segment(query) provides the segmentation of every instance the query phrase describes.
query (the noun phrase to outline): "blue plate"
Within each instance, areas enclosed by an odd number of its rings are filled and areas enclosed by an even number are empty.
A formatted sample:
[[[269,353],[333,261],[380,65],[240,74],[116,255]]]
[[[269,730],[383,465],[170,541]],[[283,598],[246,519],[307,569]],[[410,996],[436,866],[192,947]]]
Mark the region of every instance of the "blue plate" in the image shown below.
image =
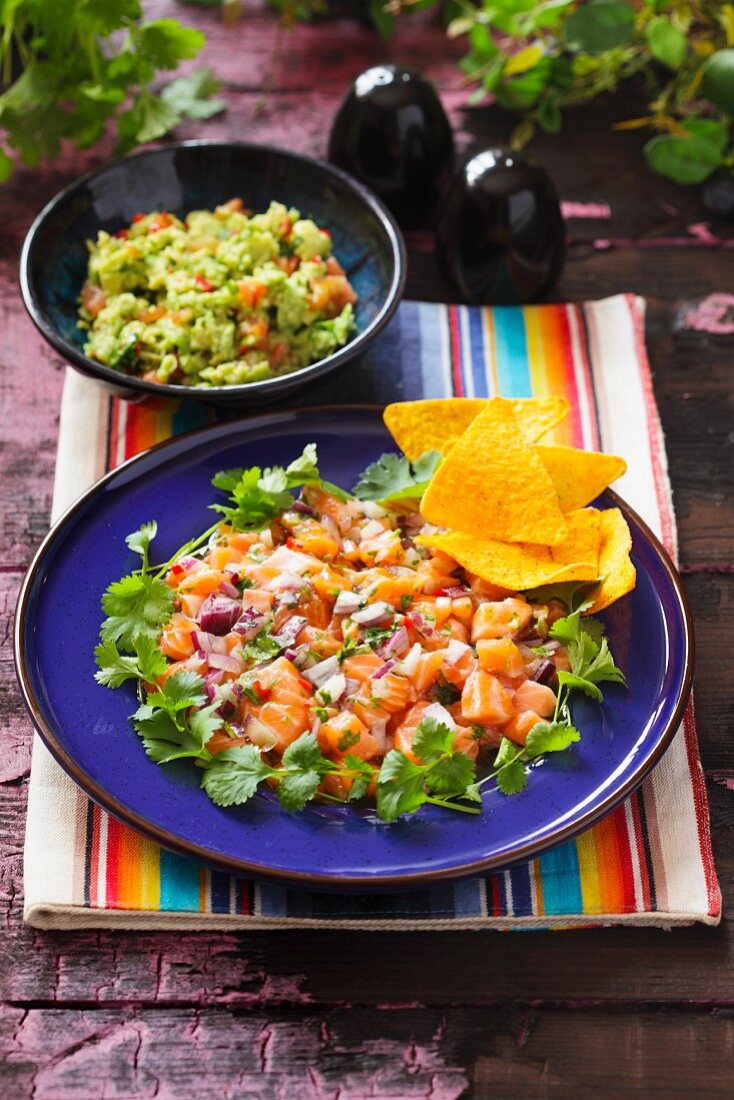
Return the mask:
[[[147,519],[159,520],[156,556],[163,561],[194,533],[211,524],[212,475],[231,466],[286,464],[309,442],[316,441],[323,476],[350,488],[366,464],[395,446],[373,408],[337,407],[283,412],[215,426],[167,442],[130,461],[101,480],[67,512],[44,541],[23,584],[16,621],[16,662],[25,700],[41,736],[61,765],[92,798],[113,814],[162,845],[233,872],[320,888],[397,888],[484,872],[539,854],[592,824],[632,791],[661,756],[679,724],[690,689],[692,672],[692,628],[679,580],[664,550],[637,516],[610,492],[599,499],[599,507],[621,506],[631,527],[638,582],[635,591],[603,614],[617,662],[628,675],[629,689],[607,685],[603,708],[582,698],[573,709],[583,736],[580,745],[534,766],[526,792],[510,798],[488,791],[481,817],[472,817],[428,807],[387,827],[368,809],[313,805],[297,815],[287,815],[268,793],[256,796],[247,806],[227,810],[216,807],[199,788],[197,770],[186,762],[160,768],[148,759],[127,719],[136,704],[130,687],[110,691],[95,684],[93,654],[101,618],[99,598],[108,583],[137,565],[123,538]]]

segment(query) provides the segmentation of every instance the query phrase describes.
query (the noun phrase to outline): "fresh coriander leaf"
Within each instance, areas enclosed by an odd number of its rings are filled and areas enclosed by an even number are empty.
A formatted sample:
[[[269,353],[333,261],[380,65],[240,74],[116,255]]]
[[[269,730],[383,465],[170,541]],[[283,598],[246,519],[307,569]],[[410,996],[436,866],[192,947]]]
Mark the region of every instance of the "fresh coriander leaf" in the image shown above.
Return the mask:
[[[582,604],[589,606],[588,597],[598,585],[598,581],[591,582],[565,582],[543,586],[530,590],[525,593],[528,600],[533,603],[546,604],[553,600],[560,602],[570,613],[579,610]]]
[[[531,729],[527,736],[525,746],[525,754],[532,759],[549,752],[562,751],[580,740],[580,734],[576,728],[569,724],[556,722],[539,723]]]
[[[142,524],[138,530],[126,536],[125,541],[130,549],[141,556],[143,560],[143,572],[147,571],[149,551],[150,544],[157,534],[157,524],[155,520],[150,522]]]
[[[355,638],[348,638],[341,648],[336,654],[337,659],[340,664],[348,658],[367,651],[368,647]]]
[[[313,734],[305,733],[287,747],[282,757],[283,767],[288,769],[295,768],[305,771],[313,771],[323,775],[334,767],[331,762],[322,756],[317,738]]]
[[[155,710],[150,717],[133,717],[133,726],[142,739],[146,754],[157,763],[161,764],[184,758],[208,759],[209,755],[202,745],[199,738],[193,735],[188,728],[177,725],[171,715],[162,710]]]
[[[493,766],[494,771],[495,770],[514,760],[523,750],[508,738],[502,738]]]
[[[358,743],[360,739],[360,734],[358,731],[347,729],[337,741],[337,748],[339,752],[344,752],[349,748]]]
[[[451,753],[456,733],[447,726],[433,718],[424,718],[417,727],[412,743],[412,749],[415,756],[422,761],[430,762],[447,753]]]
[[[322,780],[322,775],[315,771],[304,771],[289,775],[284,774],[276,790],[276,796],[284,809],[289,812],[295,812],[301,810],[315,795]]]
[[[388,823],[393,821],[402,814],[416,812],[425,802],[427,797],[424,789],[425,767],[414,764],[402,751],[393,749],[386,755],[379,773],[377,787],[377,810],[379,818]]]
[[[258,664],[271,660],[283,650],[284,646],[267,632],[262,632],[250,641],[244,644],[241,651],[245,658],[253,661]]]
[[[97,646],[95,650],[95,660],[100,670],[94,675],[98,683],[111,688],[116,688],[129,679],[137,679],[149,683],[164,673],[167,667],[167,661],[152,639],[145,637],[137,638],[135,646],[136,652],[134,656],[120,654],[116,643],[110,640]]]
[[[208,118],[224,110],[226,105],[223,99],[213,98],[215,93],[221,88],[220,82],[215,79],[211,69],[194,70],[190,75],[177,78],[165,86],[161,93],[161,99],[176,111],[179,117],[186,117],[194,119],[203,119]]]
[[[319,480],[317,448],[314,443],[309,443],[305,447],[301,455],[286,467],[285,472],[288,487],[297,487],[310,482],[314,482]]]
[[[357,801],[366,796],[369,787],[375,777],[375,768],[362,759],[351,754],[347,754],[344,759],[344,767],[351,772],[357,773],[354,777],[350,791],[348,801]]]
[[[188,726],[194,738],[198,740],[203,749],[212,735],[224,726],[224,720],[217,712],[220,704],[216,701],[207,707],[194,711],[188,720]]]
[[[267,480],[263,482],[263,473],[260,467],[219,472],[213,479],[213,485],[230,493],[231,505],[213,504],[212,509],[224,515],[227,522],[236,530],[259,529],[266,525],[280,513],[292,505],[292,497],[285,487],[285,472],[280,468],[272,468],[265,471]],[[282,488],[274,487],[282,484]]]
[[[476,764],[463,752],[454,752],[445,759],[439,760],[431,766],[426,775],[426,785],[431,792],[444,796],[463,796],[465,789],[474,782],[476,775]]]
[[[608,681],[622,684],[626,683],[624,673],[616,665],[609,649],[607,639],[603,638],[596,654],[591,661],[587,662],[582,674],[585,679],[595,683]],[[572,661],[572,670],[575,670]]]
[[[498,772],[496,777],[499,790],[504,794],[508,796],[520,793],[526,788],[528,779],[526,765],[520,760],[513,760],[508,763]]]
[[[474,782],[468,785],[462,793],[461,797],[467,800],[480,803],[482,802],[482,792],[479,783]]]
[[[169,18],[162,18],[139,25],[137,36],[137,46],[142,56],[158,69],[175,69],[181,60],[194,58],[205,44],[205,37],[200,31],[185,27],[176,20]]]
[[[420,499],[425,491],[442,458],[438,451],[428,451],[417,459],[412,467],[406,457],[393,453],[387,453],[366,468],[360,476],[354,490],[357,497],[365,500],[392,501],[403,499]]]
[[[600,702],[604,699],[601,690],[591,681],[561,669],[557,674],[559,688],[564,686],[570,690],[576,690],[580,691],[596,701]]]
[[[245,745],[223,750],[216,756],[203,773],[201,785],[214,803],[223,807],[245,803],[254,795],[261,780],[279,774],[264,761],[258,749],[253,745]]]
[[[114,640],[126,649],[133,649],[136,641],[142,636],[157,638],[161,628],[170,618],[174,609],[174,594],[162,580],[145,574],[132,574],[110,584],[102,598],[102,608],[107,618],[102,625],[100,633],[103,641]]]
[[[193,671],[181,671],[168,678],[159,690],[148,694],[146,704],[140,707],[135,717],[145,717],[144,712],[150,709],[159,709],[164,711],[174,718],[179,712],[184,711],[193,706],[200,706],[206,702],[206,694],[202,677]]]
[[[435,691],[439,702],[446,707],[458,701],[461,697],[461,691],[457,686],[447,681],[442,671],[439,669]]]

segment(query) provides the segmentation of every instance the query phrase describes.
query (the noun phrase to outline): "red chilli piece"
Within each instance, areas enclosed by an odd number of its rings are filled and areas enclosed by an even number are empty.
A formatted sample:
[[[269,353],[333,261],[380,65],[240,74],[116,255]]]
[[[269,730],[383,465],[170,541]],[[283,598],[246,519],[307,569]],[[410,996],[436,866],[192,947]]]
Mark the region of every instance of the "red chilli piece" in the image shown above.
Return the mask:
[[[132,223],[134,224],[140,222],[146,216],[142,213],[138,213],[134,214],[132,218]]]
[[[271,694],[271,688],[269,687],[263,686],[259,680],[255,680],[253,683],[253,688],[260,699],[264,702],[270,698]]]
[[[178,564],[174,564],[170,571],[172,575],[176,577],[180,576],[186,572],[185,568]]]
[[[129,236],[129,229],[123,229],[116,232],[113,236],[119,239],[127,239]]]
[[[214,285],[204,276],[200,274],[196,274],[194,282],[204,291],[209,293],[215,289]]]

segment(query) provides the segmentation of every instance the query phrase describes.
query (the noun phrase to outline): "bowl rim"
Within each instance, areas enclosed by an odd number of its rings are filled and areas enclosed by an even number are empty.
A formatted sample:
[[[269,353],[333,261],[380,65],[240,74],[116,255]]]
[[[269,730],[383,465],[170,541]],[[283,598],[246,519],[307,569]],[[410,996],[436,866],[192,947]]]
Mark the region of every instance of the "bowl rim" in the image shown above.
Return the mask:
[[[672,712],[658,740],[644,761],[638,761],[623,784],[611,791],[573,821],[558,829],[551,839],[526,841],[508,857],[494,855],[456,867],[376,876],[367,872],[351,875],[278,870],[245,859],[223,858],[204,845],[174,835],[123,806],[118,799],[86,774],[62,745],[36,696],[25,654],[29,605],[35,581],[56,541],[86,503],[112,481],[122,478],[137,464],[182,442],[195,446],[198,438],[210,436],[221,428],[247,427],[274,415],[265,411],[186,431],[156,444],[114,467],[95,482],[58,517],[36,551],[21,584],[13,623],[13,651],[16,674],[25,706],[41,738],[57,762],[87,796],[112,815],[162,847],[233,875],[323,891],[380,891],[420,889],[448,881],[489,874],[529,860],[573,838],[601,820],[633,793],[664,755],[682,723],[692,689],[695,664],[695,639],[692,615],[680,573],[660,540],[634,509],[610,487],[602,494],[640,531],[668,578],[682,629],[682,677]],[[289,406],[274,413],[279,419],[332,413],[355,412],[381,416],[384,407],[371,403],[331,403],[313,406]]]
[[[19,278],[22,300],[32,322],[47,342],[69,363],[84,374],[121,389],[131,389],[141,396],[199,399],[206,402],[231,396],[241,397],[248,393],[266,394],[271,389],[274,397],[292,380],[293,388],[330,372],[364,350],[392,318],[403,296],[407,275],[407,254],[404,239],[394,217],[379,199],[357,179],[326,161],[269,144],[215,139],[191,139],[140,150],[108,162],[77,177],[50,199],[35,218],[25,236],[19,263]],[[367,327],[333,354],[290,373],[248,383],[201,388],[164,383],[153,383],[118,371],[90,358],[67,341],[48,320],[30,272],[41,230],[48,219],[91,180],[115,170],[121,163],[159,156],[170,151],[199,148],[242,148],[265,155],[276,154],[293,162],[316,167],[348,187],[375,215],[389,243],[393,261],[393,273],[383,304]]]

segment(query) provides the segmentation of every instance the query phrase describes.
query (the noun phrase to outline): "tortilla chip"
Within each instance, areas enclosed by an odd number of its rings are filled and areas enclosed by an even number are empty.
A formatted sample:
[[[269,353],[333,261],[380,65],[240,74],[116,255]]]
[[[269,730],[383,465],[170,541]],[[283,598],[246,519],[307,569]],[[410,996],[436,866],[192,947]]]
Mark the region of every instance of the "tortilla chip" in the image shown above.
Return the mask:
[[[429,522],[481,538],[510,542],[527,542],[549,546],[562,542],[567,536],[567,528],[552,481],[541,459],[522,438],[511,403],[497,398],[487,401],[485,407],[456,442],[434,475],[423,497],[421,511]]]
[[[629,556],[632,544],[630,531],[625,519],[619,509],[613,508],[600,512],[600,537],[599,574],[602,579],[588,614],[592,614],[608,606],[634,589],[636,582],[636,572]]]
[[[595,498],[614,481],[625,473],[627,465],[623,458],[597,452],[584,451],[569,446],[541,445],[532,448],[540,457],[549,473],[557,492],[561,509],[565,513],[582,508]]]
[[[490,539],[482,539],[466,534],[453,532],[419,535],[416,539],[416,544],[429,546],[447,554],[470,572],[501,588],[514,591],[523,591],[552,583],[594,581],[599,575],[600,513],[593,509],[584,509],[567,516],[569,532],[568,539],[554,547],[519,543],[508,543]]]
[[[486,399],[449,398],[397,403],[387,406],[384,412],[384,421],[393,437],[409,460],[413,461],[428,450],[437,450],[445,454],[488,404]],[[570,407],[567,399],[558,397],[521,399],[498,399],[511,406],[517,418],[521,437],[528,443],[535,442],[567,415]]]

